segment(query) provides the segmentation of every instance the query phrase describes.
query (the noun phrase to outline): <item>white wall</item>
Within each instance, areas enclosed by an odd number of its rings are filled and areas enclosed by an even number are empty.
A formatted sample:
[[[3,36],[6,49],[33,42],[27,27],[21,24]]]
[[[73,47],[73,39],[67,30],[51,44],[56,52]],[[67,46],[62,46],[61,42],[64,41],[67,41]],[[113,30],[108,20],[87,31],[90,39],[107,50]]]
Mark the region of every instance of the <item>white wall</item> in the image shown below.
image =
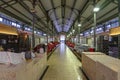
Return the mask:
[[[92,47],[93,47],[93,38],[88,38],[87,40],[87,44]]]
[[[80,37],[80,43],[82,44],[86,44],[86,42],[87,42],[85,37]]]
[[[41,36],[40,39],[40,43],[47,43],[47,36]]]
[[[40,44],[38,36],[36,39],[35,37],[35,46],[39,44]]]

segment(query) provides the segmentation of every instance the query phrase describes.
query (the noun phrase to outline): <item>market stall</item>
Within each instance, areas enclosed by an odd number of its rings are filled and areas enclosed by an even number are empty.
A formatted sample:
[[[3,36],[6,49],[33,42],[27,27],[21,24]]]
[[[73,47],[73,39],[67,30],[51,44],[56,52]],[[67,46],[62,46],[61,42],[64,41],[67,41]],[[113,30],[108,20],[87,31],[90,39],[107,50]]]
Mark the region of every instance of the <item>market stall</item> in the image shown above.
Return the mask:
[[[46,61],[47,57],[46,59],[46,53],[36,55],[38,56],[31,59],[27,60],[26,61],[23,54],[14,53],[8,52],[0,52],[0,80],[39,80],[39,79],[43,73],[46,68],[47,64]]]

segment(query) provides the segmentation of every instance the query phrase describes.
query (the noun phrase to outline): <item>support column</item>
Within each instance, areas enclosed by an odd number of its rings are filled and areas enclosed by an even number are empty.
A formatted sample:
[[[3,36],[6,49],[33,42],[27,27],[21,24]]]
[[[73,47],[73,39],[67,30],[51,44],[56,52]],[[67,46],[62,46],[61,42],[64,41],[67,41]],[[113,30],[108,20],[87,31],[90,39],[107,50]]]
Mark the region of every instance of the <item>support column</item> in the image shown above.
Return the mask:
[[[94,47],[96,51],[96,12],[94,12]]]
[[[25,29],[25,25],[23,23],[21,28],[24,32]]]
[[[78,25],[78,43],[80,43],[80,35],[81,37],[80,33],[80,31],[81,33],[80,28],[82,26]],[[81,23],[80,16],[79,14],[78,19],[78,24],[80,24]],[[80,12],[79,13],[80,15]]]
[[[41,39],[39,37],[39,45],[41,43]]]
[[[47,38],[47,45],[48,43],[48,35],[46,36]]]
[[[52,41],[54,41],[54,26],[52,21]]]
[[[49,27],[49,23],[48,14],[47,17],[47,27]],[[48,33],[46,36],[47,40],[47,45],[48,43]],[[47,13],[48,13],[48,12],[47,11]]]
[[[120,25],[120,0],[118,0],[118,11],[119,23],[119,27]],[[120,57],[120,33],[118,36],[118,45],[119,55],[119,59]]]
[[[32,50],[35,46],[35,33],[34,35],[35,27],[35,6],[36,0],[33,0],[32,6],[33,4],[33,9],[31,10],[33,18],[32,25]]]
[[[79,30],[78,33],[78,43],[80,43],[80,27],[77,29]]]
[[[34,35],[35,28],[35,21],[34,12],[33,14],[33,20],[32,27],[33,25],[32,30],[32,50],[35,46],[35,33]]]

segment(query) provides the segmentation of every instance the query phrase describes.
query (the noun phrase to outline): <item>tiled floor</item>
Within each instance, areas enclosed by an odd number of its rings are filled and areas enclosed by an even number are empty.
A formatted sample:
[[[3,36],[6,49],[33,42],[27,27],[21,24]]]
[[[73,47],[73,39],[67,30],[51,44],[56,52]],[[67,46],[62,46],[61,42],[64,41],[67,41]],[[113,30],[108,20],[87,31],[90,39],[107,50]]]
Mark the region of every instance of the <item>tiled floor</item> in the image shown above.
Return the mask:
[[[48,69],[43,78],[43,80],[86,80],[81,71],[79,67],[81,66],[81,63],[80,62],[76,57],[64,43],[61,43],[60,45],[54,52],[48,61],[49,68]]]

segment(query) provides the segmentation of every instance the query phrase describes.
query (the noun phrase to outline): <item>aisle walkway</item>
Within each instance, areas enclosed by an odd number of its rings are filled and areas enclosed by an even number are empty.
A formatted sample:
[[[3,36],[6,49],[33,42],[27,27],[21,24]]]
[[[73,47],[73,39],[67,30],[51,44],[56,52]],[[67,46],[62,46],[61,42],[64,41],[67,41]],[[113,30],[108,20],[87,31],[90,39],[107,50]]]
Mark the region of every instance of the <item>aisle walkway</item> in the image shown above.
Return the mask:
[[[62,43],[54,52],[48,61],[48,62],[49,67],[43,78],[43,80],[86,80],[84,76],[83,76],[81,71],[79,67],[81,66],[81,63],[80,62],[76,57],[64,43]]]

